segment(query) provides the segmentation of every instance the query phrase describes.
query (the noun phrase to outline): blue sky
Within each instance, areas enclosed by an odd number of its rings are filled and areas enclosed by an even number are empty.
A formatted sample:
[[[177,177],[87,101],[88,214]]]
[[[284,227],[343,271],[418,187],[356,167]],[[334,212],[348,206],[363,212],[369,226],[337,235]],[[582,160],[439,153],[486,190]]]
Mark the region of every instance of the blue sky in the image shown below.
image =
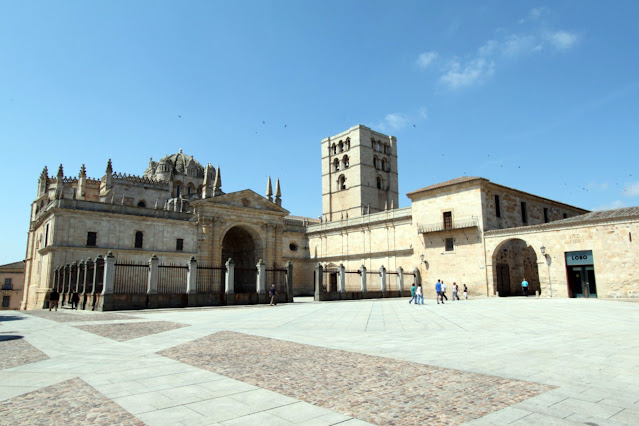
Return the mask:
[[[4,151],[0,169],[3,201],[0,264],[24,259],[31,203],[36,195],[37,180],[45,164],[53,176],[62,162],[66,176],[76,176],[84,163],[89,177],[102,178],[109,157],[116,172],[141,175],[152,157],[157,160],[180,149],[205,164],[221,165],[224,192],[251,189],[263,195],[268,175],[281,180],[283,204],[292,214],[315,217],[321,214],[320,140],[360,123],[398,138],[401,208],[410,205],[404,193],[462,175],[485,177],[494,182],[591,210],[639,205],[638,143],[639,89],[639,2],[559,1],[550,2],[496,1],[435,2],[413,1],[62,1],[0,1],[0,139]]]

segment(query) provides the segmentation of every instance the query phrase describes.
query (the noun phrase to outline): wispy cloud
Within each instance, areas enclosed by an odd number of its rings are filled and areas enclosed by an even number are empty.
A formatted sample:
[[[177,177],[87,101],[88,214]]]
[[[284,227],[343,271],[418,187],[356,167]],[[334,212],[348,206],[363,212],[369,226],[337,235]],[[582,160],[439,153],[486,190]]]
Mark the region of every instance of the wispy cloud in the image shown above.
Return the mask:
[[[591,182],[587,184],[586,188],[589,190],[593,190],[604,191],[608,189],[609,187],[609,182],[598,183],[594,182]]]
[[[626,207],[626,205],[623,201],[619,200],[615,200],[607,204],[602,205],[596,208],[595,210],[599,211],[604,210],[609,210],[621,208]]]
[[[418,66],[422,69],[425,69],[432,65],[433,61],[434,62],[438,55],[436,52],[430,51],[429,52],[425,52],[420,54],[417,59],[416,62]]]
[[[639,194],[639,182],[632,182],[626,184],[624,190],[624,195],[629,196],[638,196]]]
[[[544,33],[544,38],[556,49],[561,51],[569,49],[575,46],[578,42],[580,38],[577,33],[561,30],[557,31]]]
[[[455,90],[473,85],[481,82],[494,74],[495,65],[493,61],[480,57],[463,64],[457,61],[452,61],[449,66],[448,70],[440,77],[439,82],[451,90]]]
[[[416,126],[420,122],[428,119],[428,114],[425,107],[421,107],[414,113],[408,114],[396,112],[387,114],[380,122],[374,124],[373,127],[383,132],[398,131],[410,126]]]

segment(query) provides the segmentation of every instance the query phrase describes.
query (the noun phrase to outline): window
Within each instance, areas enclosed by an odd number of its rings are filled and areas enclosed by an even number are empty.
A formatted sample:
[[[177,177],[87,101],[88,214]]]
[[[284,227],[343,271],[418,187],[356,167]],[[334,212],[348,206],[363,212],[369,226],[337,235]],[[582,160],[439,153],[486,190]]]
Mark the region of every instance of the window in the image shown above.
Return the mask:
[[[293,243],[290,243],[289,245],[289,249],[292,251],[297,251],[298,249],[298,248],[297,244]]]
[[[143,232],[139,231],[138,230],[135,234],[135,248],[142,248],[143,246]]]
[[[568,218],[568,214],[567,213],[563,213],[563,217],[564,219]]]
[[[95,232],[88,232],[87,235],[87,240],[86,245],[90,247],[95,247],[97,242],[97,233]]]
[[[448,211],[450,212],[444,212],[443,215],[444,229],[447,230],[452,229],[453,227],[452,216],[452,212]]]
[[[5,278],[5,281],[3,286],[3,290],[12,290],[12,278]]]
[[[333,144],[332,147],[332,153],[335,154],[337,153],[337,148],[335,144]]]
[[[8,308],[10,304],[10,296],[3,296],[2,303],[2,307],[4,308]]]
[[[49,229],[49,224],[46,225],[45,235],[45,239],[44,246],[46,247],[48,245]]]
[[[339,165],[339,161],[336,157],[333,162],[333,167],[334,171],[339,171],[340,169]]]
[[[383,158],[381,162],[381,167],[383,171],[387,171],[387,162],[385,158]]]
[[[549,212],[548,208],[544,207],[543,211],[544,215],[544,222],[547,223],[549,222]]]
[[[179,238],[176,241],[176,251],[183,251],[183,244],[184,240]]]
[[[346,149],[349,150],[350,148],[350,138],[347,138],[346,141]]]
[[[339,151],[340,153],[344,151],[344,144],[341,140],[339,143]]]
[[[495,211],[496,217],[500,218],[501,216],[500,202],[500,198],[499,195],[495,195]]]
[[[342,160],[345,168],[348,168],[349,166],[349,157],[346,155],[345,155]]]
[[[346,187],[345,183],[346,179],[344,175],[340,175],[338,179],[338,190],[345,190],[346,188]]]
[[[378,176],[376,181],[377,189],[381,190],[382,188],[383,182],[381,177],[379,176]]]
[[[374,155],[373,164],[375,169],[378,169],[378,158],[375,156]]]
[[[526,202],[521,202],[521,215],[522,223],[527,223],[527,209]]]
[[[146,205],[145,201],[139,201],[137,205],[139,207],[146,207]]]
[[[454,239],[452,238],[446,238],[445,243],[445,251],[448,252],[454,251]]]
[[[181,187],[178,183],[178,185],[176,185],[176,198],[179,198],[180,196]]]

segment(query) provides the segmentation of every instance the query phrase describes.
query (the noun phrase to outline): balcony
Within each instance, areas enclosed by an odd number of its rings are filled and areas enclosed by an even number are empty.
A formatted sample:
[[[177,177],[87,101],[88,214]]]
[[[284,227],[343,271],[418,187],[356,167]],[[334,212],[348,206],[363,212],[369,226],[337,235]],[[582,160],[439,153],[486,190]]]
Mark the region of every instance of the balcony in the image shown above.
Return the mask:
[[[451,221],[442,221],[434,224],[418,225],[418,233],[423,234],[428,233],[432,233],[462,229],[475,228],[479,226],[479,219],[476,217],[467,218]]]

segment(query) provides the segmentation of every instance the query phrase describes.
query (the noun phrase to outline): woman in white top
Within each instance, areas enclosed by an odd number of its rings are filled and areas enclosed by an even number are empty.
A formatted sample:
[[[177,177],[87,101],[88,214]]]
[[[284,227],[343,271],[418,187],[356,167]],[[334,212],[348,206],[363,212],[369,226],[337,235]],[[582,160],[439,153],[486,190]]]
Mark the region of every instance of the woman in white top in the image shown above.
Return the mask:
[[[419,284],[416,290],[417,299],[416,304],[424,304],[423,297],[422,289],[421,284]]]

